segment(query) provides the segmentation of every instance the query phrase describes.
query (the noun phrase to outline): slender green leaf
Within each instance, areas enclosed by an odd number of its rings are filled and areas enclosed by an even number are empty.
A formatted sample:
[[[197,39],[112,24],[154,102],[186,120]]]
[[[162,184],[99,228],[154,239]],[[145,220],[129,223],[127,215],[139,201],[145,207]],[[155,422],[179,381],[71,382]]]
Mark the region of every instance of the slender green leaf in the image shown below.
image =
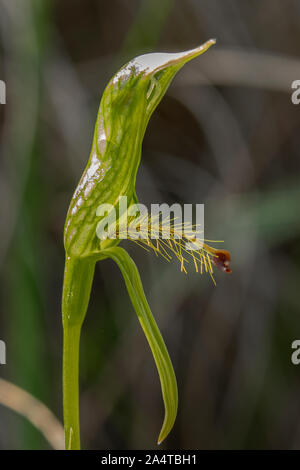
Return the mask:
[[[151,311],[145,295],[137,267],[132,259],[126,251],[120,247],[115,247],[102,251],[103,257],[108,257],[114,260],[118,265],[124,278],[128,293],[150,347],[156,364],[160,379],[162,392],[165,408],[165,416],[158,440],[159,445],[167,436],[172,428],[176,418],[178,403],[178,396],[176,378],[170,358],[163,339]]]

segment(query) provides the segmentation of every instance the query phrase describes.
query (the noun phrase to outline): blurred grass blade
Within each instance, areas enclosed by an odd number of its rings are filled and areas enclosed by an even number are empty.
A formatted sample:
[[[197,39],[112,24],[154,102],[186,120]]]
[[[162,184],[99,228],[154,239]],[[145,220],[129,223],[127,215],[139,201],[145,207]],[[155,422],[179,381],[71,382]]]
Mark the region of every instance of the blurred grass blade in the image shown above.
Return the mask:
[[[176,418],[178,402],[178,396],[176,379],[171,361],[163,339],[151,311],[145,296],[138,270],[134,262],[127,252],[123,248],[116,247],[102,251],[103,256],[113,259],[118,265],[124,278],[128,292],[137,315],[151,349],[156,364],[160,379],[162,392],[165,408],[165,416],[158,440],[158,445],[165,439],[171,430]]]

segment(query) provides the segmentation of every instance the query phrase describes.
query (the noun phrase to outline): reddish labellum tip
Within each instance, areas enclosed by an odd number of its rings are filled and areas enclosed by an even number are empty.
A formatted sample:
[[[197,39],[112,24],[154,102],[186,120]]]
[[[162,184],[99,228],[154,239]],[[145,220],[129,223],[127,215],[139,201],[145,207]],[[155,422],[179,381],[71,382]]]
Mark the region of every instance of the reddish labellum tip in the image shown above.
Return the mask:
[[[230,266],[231,257],[229,251],[225,250],[215,250],[212,259],[213,264],[217,267],[222,271],[227,273],[231,273],[232,272],[229,266]]]

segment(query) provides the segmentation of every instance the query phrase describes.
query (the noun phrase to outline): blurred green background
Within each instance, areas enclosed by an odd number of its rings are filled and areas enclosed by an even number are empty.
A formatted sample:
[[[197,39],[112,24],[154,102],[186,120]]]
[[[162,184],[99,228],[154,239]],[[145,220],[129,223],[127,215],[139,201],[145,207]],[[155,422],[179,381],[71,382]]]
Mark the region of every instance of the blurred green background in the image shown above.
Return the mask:
[[[218,45],[180,71],[152,118],[144,140],[142,162],[137,177],[137,193],[142,203],[205,203],[205,237],[224,241],[224,247],[231,251],[233,273],[229,276],[216,272],[217,288],[208,276],[181,273],[177,263],[168,264],[134,245],[124,242],[140,269],[145,291],[169,350],[177,376],[179,391],[179,413],[173,432],[161,447],[165,449],[272,449],[300,447],[300,368],[291,363],[291,341],[300,338],[299,294],[300,276],[300,158],[300,107],[291,104],[291,82],[300,78],[300,3],[296,0],[115,0],[63,0],[0,0],[0,77],[7,85],[6,105],[0,105],[0,203],[1,226],[0,249],[0,338],[7,344],[7,365],[0,365],[0,376],[20,386],[42,401],[62,420],[62,333],[60,308],[64,261],[62,238],[64,221],[70,199],[89,156],[97,110],[103,89],[113,73],[129,59],[149,51],[174,52],[192,48],[215,36]],[[121,275],[112,261],[104,261],[97,266],[91,301],[82,334],[80,374],[82,446],[89,449],[154,449],[164,414],[158,377],[149,349],[127,295]],[[0,449],[46,449],[50,446],[30,423],[0,404]]]

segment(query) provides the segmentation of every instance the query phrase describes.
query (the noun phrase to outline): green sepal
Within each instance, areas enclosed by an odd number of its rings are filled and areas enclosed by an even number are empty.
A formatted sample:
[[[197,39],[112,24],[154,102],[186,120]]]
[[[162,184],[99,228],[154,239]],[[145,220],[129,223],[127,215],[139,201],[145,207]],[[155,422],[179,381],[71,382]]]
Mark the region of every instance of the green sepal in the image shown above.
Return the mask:
[[[64,234],[64,242],[67,255],[77,257],[90,256],[102,250],[101,243],[96,234],[96,228],[100,218],[96,215],[98,207],[102,204],[110,204],[115,208],[121,196],[127,196],[128,204],[136,202],[135,186],[137,170],[140,162],[143,137],[150,117],[161,100],[177,72],[182,68],[185,63],[201,54],[214,44],[216,40],[209,40],[205,44],[189,51],[177,53],[159,53],[147,54],[137,57],[121,68],[119,72],[112,77],[105,90],[101,100],[94,133],[93,144],[88,162],[72,198],[66,220]]]

